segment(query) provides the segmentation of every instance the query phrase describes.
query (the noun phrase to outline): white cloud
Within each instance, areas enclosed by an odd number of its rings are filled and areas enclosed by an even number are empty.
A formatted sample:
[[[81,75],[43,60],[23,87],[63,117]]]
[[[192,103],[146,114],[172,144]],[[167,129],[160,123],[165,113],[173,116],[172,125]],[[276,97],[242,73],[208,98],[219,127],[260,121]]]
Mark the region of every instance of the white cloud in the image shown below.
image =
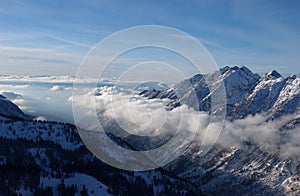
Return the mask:
[[[287,124],[291,119],[295,119],[297,115],[291,115],[275,120],[267,120],[269,116],[259,115],[255,116],[250,116],[244,119],[232,121],[226,121],[225,126],[219,138],[218,143],[225,146],[229,147],[234,145],[239,146],[243,145],[243,142],[247,141],[258,145],[266,150],[279,151],[281,155],[289,156],[294,155],[300,155],[299,137],[300,139],[300,128],[296,128],[292,130],[281,130],[281,128]],[[285,132],[285,134],[282,133]]]
[[[186,106],[174,109],[173,111],[166,110],[166,105],[171,100],[165,99],[149,99],[133,94],[128,94],[121,92],[115,87],[108,87],[106,86],[99,89],[95,89],[85,94],[77,96],[71,97],[67,100],[72,102],[76,107],[85,108],[86,115],[90,115],[90,111],[96,107],[97,111],[101,110],[106,117],[115,119],[121,127],[130,133],[140,135],[150,135],[155,136],[169,132],[183,132],[188,126],[187,134],[194,134],[196,129],[197,119],[201,117],[203,118],[198,126],[203,128],[205,124],[204,121],[208,121],[208,115],[204,113],[194,111]],[[96,92],[100,96],[95,96]],[[95,106],[93,101],[95,98]]]
[[[64,88],[60,86],[56,85],[52,86],[53,87],[49,90],[52,91],[60,91],[64,90]]]

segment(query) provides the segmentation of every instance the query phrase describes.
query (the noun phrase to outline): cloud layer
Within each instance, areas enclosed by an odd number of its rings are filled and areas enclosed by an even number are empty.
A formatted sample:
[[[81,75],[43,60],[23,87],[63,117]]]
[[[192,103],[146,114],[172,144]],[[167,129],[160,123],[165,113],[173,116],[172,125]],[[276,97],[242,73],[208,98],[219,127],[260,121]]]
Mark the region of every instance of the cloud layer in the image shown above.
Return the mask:
[[[201,145],[205,137],[207,145],[213,145],[217,137],[218,139],[216,143],[225,147],[230,147],[234,146],[238,148],[244,145],[254,144],[259,146],[263,149],[270,151],[279,152],[283,157],[292,156],[300,154],[300,128],[296,128],[289,130],[280,129],[292,119],[300,118],[295,115],[287,116],[278,120],[268,121],[268,116],[262,115],[250,116],[241,120],[225,121],[223,130],[220,135],[213,123],[209,124],[210,115],[206,113],[198,112],[184,105],[171,110],[166,110],[166,104],[170,101],[166,99],[159,100],[157,99],[148,99],[129,93],[125,93],[114,87],[101,87],[103,88],[93,90],[85,89],[85,94],[78,96],[70,97],[68,101],[72,101],[76,107],[81,107],[86,109],[86,115],[91,115],[91,110],[96,106],[97,111],[102,111],[105,117],[115,119],[120,126],[129,133],[144,136],[156,136],[168,134],[176,134],[180,132],[184,137],[189,138],[196,134],[195,140]],[[94,105],[94,98],[96,104]]]

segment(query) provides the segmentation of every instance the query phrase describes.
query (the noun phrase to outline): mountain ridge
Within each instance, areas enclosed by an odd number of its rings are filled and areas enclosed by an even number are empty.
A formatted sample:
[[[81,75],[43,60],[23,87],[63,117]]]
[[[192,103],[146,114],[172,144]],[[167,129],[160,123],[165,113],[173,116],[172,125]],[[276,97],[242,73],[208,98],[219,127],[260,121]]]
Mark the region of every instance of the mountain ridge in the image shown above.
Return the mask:
[[[255,115],[261,113],[268,113],[274,118],[278,118],[286,114],[291,114],[300,109],[300,79],[293,75],[285,78],[275,70],[260,76],[244,66],[240,67],[235,66],[231,67],[226,66],[226,67],[220,69],[222,79],[221,79],[225,87],[227,104],[226,105],[226,117],[232,119],[242,119],[250,115]],[[204,111],[210,111],[210,104],[203,100],[209,100],[211,96],[209,93],[209,86],[213,86],[220,81],[213,81],[214,72],[213,74],[197,74],[192,77],[172,86],[168,89],[161,91],[145,90],[139,94],[150,98],[168,98],[172,100],[169,105],[172,107],[176,107],[180,105],[185,104],[197,110]],[[190,99],[194,99],[193,93],[197,95],[198,100],[188,100]],[[193,88],[194,92],[187,92],[188,87]]]

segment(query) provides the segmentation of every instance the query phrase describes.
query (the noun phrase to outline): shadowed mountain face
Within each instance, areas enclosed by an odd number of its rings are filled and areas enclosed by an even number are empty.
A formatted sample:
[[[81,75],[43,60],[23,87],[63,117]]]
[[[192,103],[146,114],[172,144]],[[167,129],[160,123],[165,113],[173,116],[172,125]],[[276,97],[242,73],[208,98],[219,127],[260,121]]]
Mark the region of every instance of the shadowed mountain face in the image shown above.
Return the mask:
[[[5,97],[1,95],[0,96],[0,116],[5,117],[13,118],[16,119],[20,119],[24,120],[26,119],[30,119],[31,117],[23,113],[18,107]]]
[[[39,122],[31,120],[15,105],[1,95],[0,100],[0,174],[0,195],[11,195],[19,193],[64,195],[68,194],[129,195],[239,195],[300,195],[300,164],[299,157],[293,156],[283,156],[279,153],[281,149],[275,149],[265,148],[250,140],[244,139],[241,145],[228,147],[217,144],[205,156],[200,153],[202,147],[197,141],[193,141],[187,151],[182,155],[163,168],[144,172],[125,171],[114,168],[104,163],[88,151],[82,142],[75,127],[69,124],[52,122]],[[255,74],[245,67],[226,67],[220,70],[227,94],[227,118],[232,119],[242,119],[251,114],[268,113],[275,119],[282,117],[286,114],[297,113],[299,106],[299,78],[292,76],[283,78],[276,70],[262,76]],[[209,89],[207,83],[213,82],[214,76],[198,74],[191,78],[162,91],[144,90],[141,94],[150,98],[171,98],[170,107],[177,107],[182,104],[186,104],[198,110],[210,111]],[[131,149],[145,149],[145,143],[140,143],[140,138],[132,137],[123,138],[118,136],[119,127],[113,119],[103,119],[102,126],[112,129],[109,136],[114,142],[123,147]],[[300,121],[298,117],[290,120],[278,130],[281,136],[279,142],[285,145],[291,133],[299,131],[300,127]],[[200,104],[192,105],[196,101],[191,99],[189,85],[194,88]],[[296,149],[300,144],[293,144]]]
[[[286,114],[291,114],[297,111],[300,106],[300,79],[294,75],[284,78],[275,70],[262,76],[252,73],[247,67],[226,67],[220,70],[222,76],[221,79],[215,79],[213,74],[204,75],[198,74],[189,79],[183,81],[163,91],[150,90],[146,90],[141,93],[141,95],[151,98],[168,98],[172,100],[169,105],[174,107],[185,104],[197,110],[206,111],[210,111],[210,101],[211,96],[209,87],[215,86],[223,82],[226,90],[226,95],[227,103],[226,107],[227,117],[230,119],[242,119],[249,115],[254,115],[260,113],[268,113],[274,118],[280,117]],[[194,91],[192,91],[186,87],[192,87]],[[198,96],[194,96],[195,93]]]

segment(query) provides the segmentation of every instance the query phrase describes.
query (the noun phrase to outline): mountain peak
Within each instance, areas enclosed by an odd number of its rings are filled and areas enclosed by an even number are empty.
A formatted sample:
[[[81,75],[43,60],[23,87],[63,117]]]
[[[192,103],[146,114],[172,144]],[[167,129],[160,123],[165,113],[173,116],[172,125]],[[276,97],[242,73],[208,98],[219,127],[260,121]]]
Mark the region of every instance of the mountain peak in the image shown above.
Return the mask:
[[[230,70],[231,71],[235,71],[239,69],[241,69],[237,66],[232,66],[234,67],[226,66],[220,69],[221,74],[223,74],[228,71]]]
[[[254,73],[252,71],[245,66],[242,66],[240,69],[245,72],[249,72]]]
[[[261,77],[257,74],[252,72],[251,70],[244,66],[238,67],[239,66],[229,67],[228,66],[221,69],[220,70],[223,76],[223,77],[227,78],[230,77],[232,82],[235,82],[240,80],[243,79],[248,80],[246,81],[254,83]]]
[[[283,76],[280,74],[275,70],[274,70],[270,72],[265,75],[270,76],[276,78],[280,78]]]
[[[227,73],[225,74],[228,75],[229,75],[233,73],[238,72],[242,74],[246,74],[247,76],[251,76],[256,78],[259,77],[258,74],[255,74],[249,69],[245,66],[237,67],[239,66],[235,66],[231,67],[227,66],[225,67],[220,69],[221,74]]]
[[[291,75],[286,78],[289,79],[293,80],[297,78],[298,77],[294,74]]]

